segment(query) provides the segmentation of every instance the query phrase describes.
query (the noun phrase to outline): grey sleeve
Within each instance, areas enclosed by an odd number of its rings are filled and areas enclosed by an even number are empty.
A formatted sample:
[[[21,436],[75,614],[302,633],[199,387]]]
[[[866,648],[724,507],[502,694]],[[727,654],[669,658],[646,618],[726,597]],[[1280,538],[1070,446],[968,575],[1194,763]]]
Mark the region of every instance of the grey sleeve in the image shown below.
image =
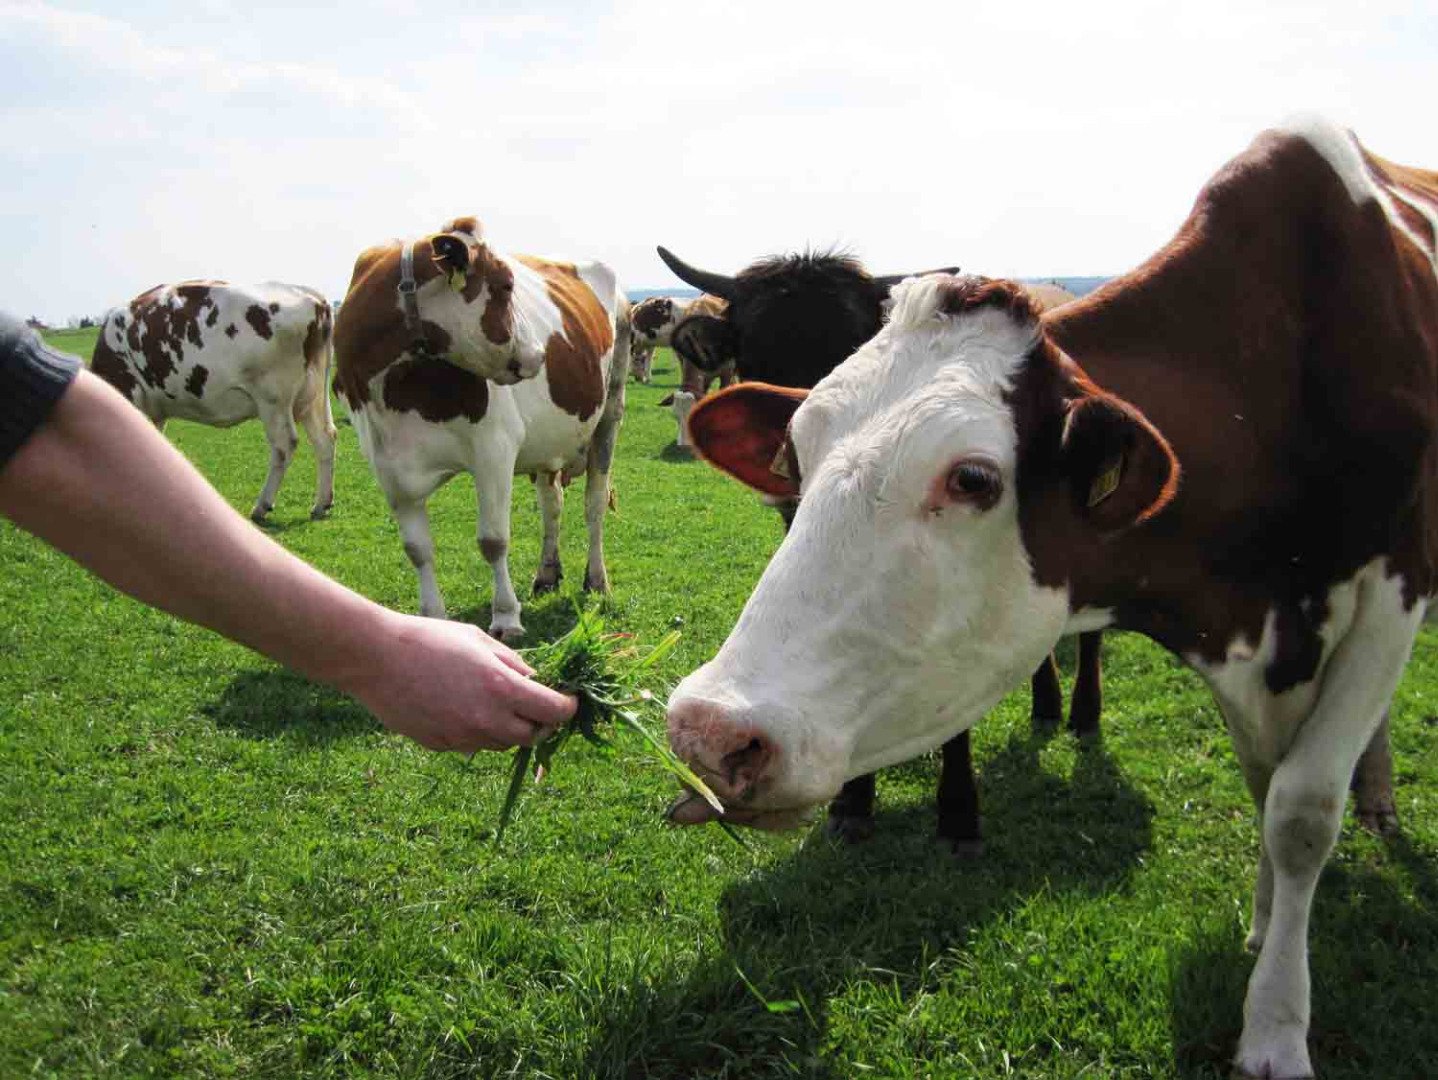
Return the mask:
[[[4,466],[19,448],[44,421],[55,404],[68,388],[82,366],[78,358],[50,347],[20,321],[0,312],[0,467]]]

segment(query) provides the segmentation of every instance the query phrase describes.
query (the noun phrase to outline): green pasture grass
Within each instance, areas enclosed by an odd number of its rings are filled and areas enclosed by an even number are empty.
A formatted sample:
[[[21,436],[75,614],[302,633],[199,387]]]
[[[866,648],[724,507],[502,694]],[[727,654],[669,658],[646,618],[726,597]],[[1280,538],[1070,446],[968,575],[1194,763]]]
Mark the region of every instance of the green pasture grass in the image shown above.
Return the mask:
[[[529,788],[501,848],[492,842],[511,767],[510,755],[436,756],[382,729],[358,707],[239,648],[118,596],[31,538],[0,526],[0,1077],[859,1077],[1225,1077],[1251,962],[1242,949],[1257,846],[1253,814],[1214,704],[1193,674],[1136,635],[1108,636],[1103,741],[1031,735],[1026,689],[1009,696],[974,732],[988,850],[980,861],[955,863],[933,843],[935,760],[922,759],[881,774],[878,836],[858,849],[835,848],[818,829],[734,845],[717,828],[671,829],[660,819],[677,786],[634,739],[596,748],[576,739],[543,783]],[[1348,825],[1318,890],[1312,933],[1314,1059],[1324,1078],[1438,1076],[1438,797],[1438,638],[1425,629],[1394,706],[1401,839],[1385,844]],[[631,386],[606,543],[613,589],[605,624],[649,644],[683,631],[655,674],[673,681],[715,652],[782,535],[777,516],[731,482],[673,451],[673,419],[656,402],[678,381],[672,356],[661,350],[653,386]],[[342,422],[334,516],[309,522],[313,459],[303,447],[277,503],[271,535],[348,585],[402,611],[417,609],[416,580],[350,428]],[[486,625],[491,585],[476,548],[473,488],[460,477],[432,499],[440,584],[453,614]],[[258,425],[220,432],[175,422],[166,433],[242,512],[263,482],[266,453]],[[564,521],[565,589],[525,607],[531,642],[552,640],[572,626],[585,545],[575,488]],[[529,483],[516,482],[512,568],[526,582],[538,561],[539,524]]]

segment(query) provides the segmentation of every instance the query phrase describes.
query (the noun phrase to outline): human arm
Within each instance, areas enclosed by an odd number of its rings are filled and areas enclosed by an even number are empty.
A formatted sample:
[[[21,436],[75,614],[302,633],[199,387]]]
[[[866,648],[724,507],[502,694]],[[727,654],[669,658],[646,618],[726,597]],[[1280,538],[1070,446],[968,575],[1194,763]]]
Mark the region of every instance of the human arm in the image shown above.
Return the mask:
[[[572,715],[575,702],[526,678],[530,670],[515,653],[471,626],[401,615],[366,600],[284,550],[237,514],[141,414],[99,378],[82,371],[44,422],[0,469],[0,513],[59,549],[114,586],[144,602],[221,633],[313,679],[331,684],[355,697],[389,727],[435,749],[494,749],[531,741]]]

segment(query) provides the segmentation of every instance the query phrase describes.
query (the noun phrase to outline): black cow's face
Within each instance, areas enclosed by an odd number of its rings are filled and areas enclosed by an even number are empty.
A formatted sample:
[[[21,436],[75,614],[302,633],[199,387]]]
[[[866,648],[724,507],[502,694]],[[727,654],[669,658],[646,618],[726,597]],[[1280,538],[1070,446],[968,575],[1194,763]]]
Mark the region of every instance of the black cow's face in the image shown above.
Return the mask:
[[[693,338],[695,357],[687,357],[703,366],[703,356],[727,353],[736,360],[739,378],[785,386],[811,387],[877,333],[884,319],[883,307],[891,287],[902,277],[872,278],[855,259],[836,253],[801,253],[760,260],[733,277],[696,269],[661,247],[660,256],[680,278],[730,303],[723,320],[692,320],[676,349]]]
[[[756,275],[752,281],[741,275],[727,317],[731,325],[733,345],[740,377],[786,386],[811,387],[879,331],[882,320],[882,303],[886,292],[858,267],[831,257],[827,260],[789,260],[773,274]]]

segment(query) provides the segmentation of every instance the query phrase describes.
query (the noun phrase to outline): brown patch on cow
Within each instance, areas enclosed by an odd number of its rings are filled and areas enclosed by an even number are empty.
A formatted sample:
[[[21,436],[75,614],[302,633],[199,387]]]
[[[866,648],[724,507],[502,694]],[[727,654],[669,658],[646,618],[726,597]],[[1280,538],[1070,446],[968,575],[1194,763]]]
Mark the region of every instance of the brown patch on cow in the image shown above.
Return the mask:
[[[1073,608],[1110,608],[1119,628],[1142,632],[1178,654],[1220,664],[1239,637],[1256,646],[1272,612],[1276,652],[1264,676],[1275,693],[1315,678],[1322,655],[1321,630],[1332,588],[1380,557],[1403,579],[1408,603],[1438,588],[1438,285],[1423,254],[1399,235],[1377,202],[1355,204],[1330,166],[1305,139],[1270,132],[1213,177],[1174,240],[1135,271],[1044,317],[1043,334],[1016,378],[1010,397],[1019,437],[1019,518],[1037,582],[1069,588]],[[1063,448],[1064,423],[1072,402],[1096,391],[1125,401],[1161,432],[1183,467],[1183,482],[1169,505],[1143,526],[1105,536],[1076,504]],[[1410,194],[1438,206],[1438,175],[1406,170],[1402,182]]]
[[[948,279],[940,288],[938,310],[945,314],[956,315],[982,308],[994,308],[1005,311],[1016,320],[1028,322],[1037,320],[1040,309],[1033,294],[1025,287],[1013,281],[972,276]]]
[[[605,391],[602,357],[614,344],[613,320],[572,264],[551,262],[522,255],[519,259],[544,277],[549,296],[561,312],[563,330],[550,335],[545,350],[545,370],[551,398],[558,407],[585,422],[604,403]]]
[[[228,323],[224,332],[231,339],[235,338],[239,333],[237,326],[233,323]]]
[[[251,305],[246,309],[245,316],[246,320],[257,335],[264,339],[270,339],[273,335],[270,313],[267,309],[259,305]]]
[[[185,391],[195,398],[201,398],[209,374],[209,370],[202,365],[195,364],[185,382]]]
[[[401,243],[394,242],[366,249],[356,260],[349,289],[332,328],[336,369],[335,388],[351,407],[359,407],[370,400],[370,385],[374,378],[410,351],[414,341],[397,304]],[[420,334],[427,350],[438,357],[448,353],[453,343],[448,333],[437,324],[421,320]],[[424,241],[416,244],[415,279],[421,286],[441,273],[432,260],[432,251]]]
[[[213,328],[217,322],[219,314],[219,310],[218,305],[212,305],[208,315],[205,320],[205,325],[210,328]]]
[[[466,233],[477,239],[482,238],[482,227],[477,217],[470,215],[465,215],[453,219],[442,228],[440,232],[459,232]]]
[[[674,305],[673,300],[667,297],[651,297],[642,301],[632,309],[632,327],[641,334],[653,335],[672,318]]]
[[[315,303],[314,315],[307,327],[303,345],[303,350],[307,366],[312,368],[321,367],[326,362],[328,351],[327,346],[332,336],[333,325],[330,305],[322,299]]]
[[[702,294],[691,302],[686,308],[684,313],[686,318],[701,316],[706,316],[723,319],[729,307],[728,302],[719,297],[708,294]]]
[[[387,408],[397,411],[415,411],[424,419],[433,422],[442,422],[462,417],[473,422],[481,421],[487,409],[488,390],[486,381],[447,362],[430,359],[406,359],[388,366],[383,382],[383,403]]]
[[[133,393],[138,385],[136,374],[120,355],[109,345],[105,328],[102,328],[95,347],[90,366],[91,371],[128,398],[133,399]],[[119,318],[113,320],[117,326],[123,326],[123,320]]]
[[[216,306],[210,289],[224,282],[195,281],[169,286],[157,286],[131,301],[129,326],[126,331],[125,342],[140,378],[150,387],[158,389],[175,370],[187,344],[198,348],[202,346],[201,321],[208,311]],[[143,357],[143,363],[135,362],[136,357]]]
[[[271,315],[277,314],[280,309],[280,305],[276,302],[271,301],[268,305],[268,309]]]
[[[483,267],[480,272],[471,275],[471,283],[483,282],[488,289],[488,297],[480,321],[481,329],[487,339],[496,345],[507,343],[512,336],[513,314],[513,270],[485,248],[484,252]],[[468,285],[465,291],[466,301],[473,300]],[[479,293],[476,286],[475,297]]]

